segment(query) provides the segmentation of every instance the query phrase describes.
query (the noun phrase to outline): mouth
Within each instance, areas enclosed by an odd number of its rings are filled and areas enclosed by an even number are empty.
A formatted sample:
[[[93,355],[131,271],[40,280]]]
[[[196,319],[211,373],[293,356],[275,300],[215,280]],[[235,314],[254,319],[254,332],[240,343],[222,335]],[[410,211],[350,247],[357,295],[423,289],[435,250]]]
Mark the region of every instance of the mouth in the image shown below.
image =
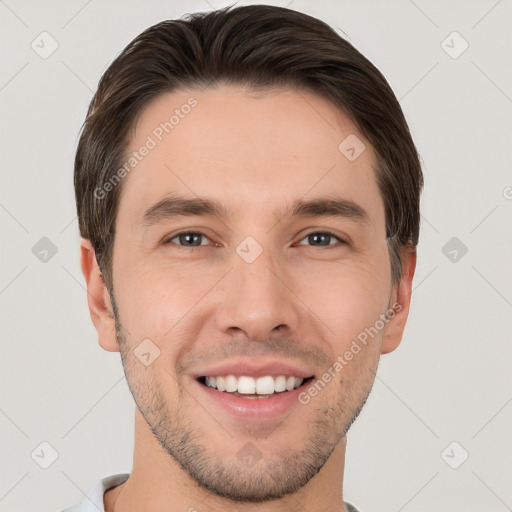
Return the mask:
[[[234,397],[238,397],[246,399],[267,399],[280,394],[286,394],[306,386],[315,376],[310,376],[305,378],[292,375],[267,375],[256,377],[245,375],[238,376],[232,375],[219,375],[215,376],[202,376],[196,379],[202,385],[222,393],[228,394]]]
[[[282,421],[298,407],[305,407],[299,400],[300,394],[304,392],[315,376],[303,377],[298,377],[294,375],[261,375],[257,376],[228,374],[226,375],[205,375],[193,378],[191,382],[196,388],[198,395],[198,401],[203,407],[215,409],[214,413],[210,412],[210,416],[217,418],[217,422],[227,415],[230,421],[234,420],[240,423],[248,423],[259,424],[269,421]],[[306,411],[302,408],[301,415]]]

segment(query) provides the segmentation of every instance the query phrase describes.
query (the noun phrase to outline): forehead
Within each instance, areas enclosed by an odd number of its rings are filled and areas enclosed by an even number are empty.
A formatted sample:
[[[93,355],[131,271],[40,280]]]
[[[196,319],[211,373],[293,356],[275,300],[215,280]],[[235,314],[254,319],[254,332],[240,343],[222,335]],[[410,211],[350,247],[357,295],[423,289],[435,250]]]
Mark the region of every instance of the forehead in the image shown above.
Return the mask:
[[[177,193],[188,196],[213,197],[234,211],[254,212],[261,216],[283,202],[291,202],[301,197],[339,193],[355,202],[364,204],[371,217],[383,216],[383,206],[375,179],[376,157],[371,147],[349,117],[326,100],[316,95],[290,90],[274,90],[255,93],[241,87],[221,85],[207,90],[180,90],[164,94],[151,102],[140,115],[126,157],[133,161],[125,177],[117,216],[133,223],[139,222],[145,211],[169,193]],[[348,147],[354,147],[359,156],[344,152]]]

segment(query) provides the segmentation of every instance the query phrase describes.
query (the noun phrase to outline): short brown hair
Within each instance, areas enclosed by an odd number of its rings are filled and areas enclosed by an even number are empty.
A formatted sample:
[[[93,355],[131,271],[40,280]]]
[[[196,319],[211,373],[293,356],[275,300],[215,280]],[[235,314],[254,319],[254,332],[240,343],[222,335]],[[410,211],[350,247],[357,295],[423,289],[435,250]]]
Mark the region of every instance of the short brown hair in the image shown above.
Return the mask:
[[[251,5],[190,14],[181,19],[163,21],[147,29],[126,46],[105,72],[92,99],[81,132],[75,160],[74,181],[80,235],[92,242],[106,286],[112,291],[112,257],[116,217],[122,182],[104,197],[98,198],[94,192],[109,182],[121,166],[138,117],[148,103],[160,95],[185,87],[203,87],[220,83],[242,85],[253,89],[290,88],[311,92],[324,98],[348,114],[373,147],[378,159],[377,181],[385,207],[385,217],[393,285],[397,284],[402,276],[401,253],[403,249],[415,247],[418,243],[420,219],[419,207],[423,178],[419,157],[399,103],[385,78],[374,65],[323,21],[290,9],[265,5]]]

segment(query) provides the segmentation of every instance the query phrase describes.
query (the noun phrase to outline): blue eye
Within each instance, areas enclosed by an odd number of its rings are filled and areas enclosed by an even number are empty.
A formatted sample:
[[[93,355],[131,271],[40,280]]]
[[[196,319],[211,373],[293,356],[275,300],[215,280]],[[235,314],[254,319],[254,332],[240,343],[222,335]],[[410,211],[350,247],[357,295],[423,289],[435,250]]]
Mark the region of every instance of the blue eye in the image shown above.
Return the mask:
[[[305,236],[302,240],[307,240],[311,243],[313,247],[321,247],[333,245],[337,245],[330,243],[334,237],[334,239],[343,244],[346,244],[346,242],[337,236],[332,233],[328,231],[316,231],[310,233]],[[299,245],[305,245],[300,243],[299,243]]]
[[[208,245],[201,243],[201,237],[208,238],[207,236],[200,232],[182,232],[169,239],[164,242],[164,244],[173,243],[172,241],[179,238],[179,244],[174,245],[181,245],[184,247],[198,247],[202,245]]]
[[[164,245],[170,243],[187,248],[193,248],[208,245],[208,242],[202,244],[202,239],[209,240],[208,236],[200,232],[181,232],[163,242]],[[332,243],[333,239],[342,244],[346,245],[348,243],[336,235],[328,231],[316,231],[308,234],[297,244],[300,245],[306,245],[301,242],[307,239],[311,247],[324,247],[336,245],[336,242]],[[172,242],[177,239],[179,243]]]

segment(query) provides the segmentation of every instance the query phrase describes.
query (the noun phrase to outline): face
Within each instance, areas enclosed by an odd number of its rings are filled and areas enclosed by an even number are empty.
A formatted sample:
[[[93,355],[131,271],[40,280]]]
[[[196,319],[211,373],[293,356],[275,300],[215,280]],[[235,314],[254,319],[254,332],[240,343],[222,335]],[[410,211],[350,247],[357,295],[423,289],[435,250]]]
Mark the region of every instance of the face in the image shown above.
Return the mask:
[[[120,349],[128,384],[139,409],[161,446],[204,488],[234,500],[261,501],[284,496],[301,488],[322,468],[360,410],[372,386],[380,354],[394,349],[399,343],[407,315],[409,275],[393,289],[385,228],[384,206],[376,182],[376,157],[369,143],[345,114],[315,95],[288,91],[250,92],[246,89],[224,85],[204,90],[178,91],[164,95],[149,104],[138,120],[129,153],[137,150],[136,163],[123,179],[113,254],[113,303],[116,314],[116,341],[105,329],[99,340],[108,350]],[[398,310],[391,309],[397,300],[402,301]],[[199,206],[189,201],[205,199]]]

